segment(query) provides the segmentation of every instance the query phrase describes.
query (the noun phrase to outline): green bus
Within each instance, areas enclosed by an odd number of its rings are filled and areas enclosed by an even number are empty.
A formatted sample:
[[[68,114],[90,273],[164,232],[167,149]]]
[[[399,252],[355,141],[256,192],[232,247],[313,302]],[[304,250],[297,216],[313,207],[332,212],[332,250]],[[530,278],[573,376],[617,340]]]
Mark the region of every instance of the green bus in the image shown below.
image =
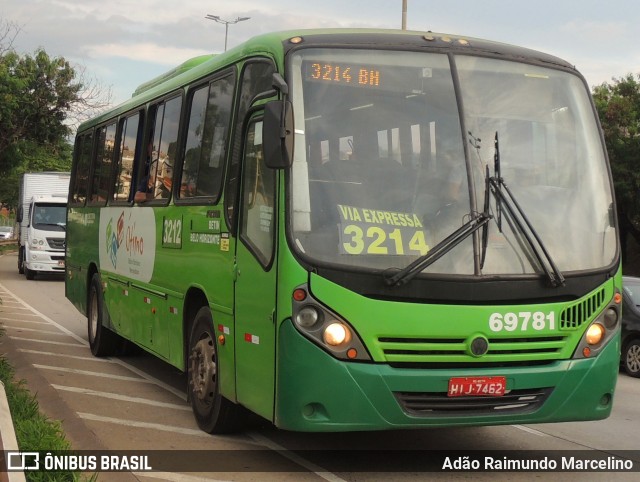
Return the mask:
[[[586,82],[572,65],[556,57],[511,45],[428,32],[332,29],[282,32],[258,36],[225,53],[196,58],[138,88],[131,99],[80,126],[76,139],[68,208],[65,294],[87,318],[90,347],[96,357],[115,354],[127,340],[187,373],[188,397],[199,426],[207,433],[236,431],[251,411],[283,429],[299,431],[339,431],[534,423],[607,418],[611,411],[620,357],[620,255],[613,189],[603,137]]]

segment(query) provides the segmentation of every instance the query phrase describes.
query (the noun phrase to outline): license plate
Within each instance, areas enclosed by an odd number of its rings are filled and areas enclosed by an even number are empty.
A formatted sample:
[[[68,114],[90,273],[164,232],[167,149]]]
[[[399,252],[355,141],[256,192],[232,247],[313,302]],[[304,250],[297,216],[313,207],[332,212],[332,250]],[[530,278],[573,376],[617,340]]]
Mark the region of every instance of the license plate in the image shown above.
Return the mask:
[[[502,376],[494,376],[490,377],[458,377],[450,378],[448,388],[448,397],[463,396],[487,396],[491,397],[504,396],[506,387],[506,377]]]

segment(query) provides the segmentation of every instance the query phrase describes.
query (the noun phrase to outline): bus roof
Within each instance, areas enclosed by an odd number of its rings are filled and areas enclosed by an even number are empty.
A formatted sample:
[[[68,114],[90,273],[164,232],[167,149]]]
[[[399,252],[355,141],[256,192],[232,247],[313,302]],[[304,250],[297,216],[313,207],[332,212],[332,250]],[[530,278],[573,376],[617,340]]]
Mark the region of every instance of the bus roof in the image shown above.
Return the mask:
[[[562,68],[576,70],[573,66],[560,58],[534,50],[509,44],[462,36],[420,31],[409,31],[386,29],[301,29],[263,34],[252,38],[224,53],[199,56],[188,60],[165,73],[139,86],[134,92],[132,98],[80,126],[78,132],[98,124],[197,80],[247,57],[254,56],[264,56],[281,59],[287,51],[296,47],[312,45],[323,46],[358,47],[363,48],[376,46],[380,48],[434,51],[452,51],[458,53],[498,56],[506,59],[554,65]],[[299,37],[300,41],[290,41]]]

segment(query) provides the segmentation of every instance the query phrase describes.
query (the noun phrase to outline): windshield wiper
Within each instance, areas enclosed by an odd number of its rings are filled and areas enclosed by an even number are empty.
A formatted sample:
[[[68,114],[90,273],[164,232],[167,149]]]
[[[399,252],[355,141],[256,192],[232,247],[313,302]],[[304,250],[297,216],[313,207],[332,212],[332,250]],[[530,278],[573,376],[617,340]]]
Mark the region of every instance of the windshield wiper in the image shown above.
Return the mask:
[[[502,227],[501,220],[503,207],[513,221],[524,238],[547,276],[552,286],[556,287],[564,285],[565,279],[561,272],[553,260],[542,240],[508,187],[501,176],[500,167],[500,158],[498,132],[496,132],[495,137],[494,172],[494,176],[487,179],[496,200],[497,222],[499,231],[502,232]],[[483,240],[483,251],[486,247]],[[485,191],[485,203],[487,193]]]
[[[474,216],[466,223],[436,245],[424,255],[391,276],[388,271],[385,271],[384,276],[385,283],[389,286],[401,286],[407,283],[422,271],[446,254],[472,234],[487,224],[491,217],[487,212],[483,212]]]

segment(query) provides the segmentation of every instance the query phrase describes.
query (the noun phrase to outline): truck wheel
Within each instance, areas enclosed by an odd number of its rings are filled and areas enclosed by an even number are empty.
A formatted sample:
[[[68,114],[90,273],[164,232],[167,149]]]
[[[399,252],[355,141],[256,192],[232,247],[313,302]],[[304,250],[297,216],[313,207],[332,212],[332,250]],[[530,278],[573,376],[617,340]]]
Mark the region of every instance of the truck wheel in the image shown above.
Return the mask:
[[[99,357],[109,356],[116,353],[118,346],[119,336],[104,326],[105,318],[103,294],[99,275],[95,273],[91,280],[89,294],[89,300],[87,312],[88,330],[88,337],[91,350],[94,356]]]
[[[640,377],[640,338],[635,338],[626,343],[622,356],[623,365],[626,372],[629,375],[636,378]]]
[[[242,426],[241,420],[244,409],[240,406],[227,399],[220,394],[219,379],[220,368],[213,328],[212,314],[209,308],[205,306],[200,309],[194,319],[189,340],[188,377],[188,393],[193,412],[199,427],[207,433],[230,433],[239,430]]]
[[[24,251],[24,247],[19,248],[18,259],[18,268],[19,274],[24,274],[24,258],[25,254]]]

